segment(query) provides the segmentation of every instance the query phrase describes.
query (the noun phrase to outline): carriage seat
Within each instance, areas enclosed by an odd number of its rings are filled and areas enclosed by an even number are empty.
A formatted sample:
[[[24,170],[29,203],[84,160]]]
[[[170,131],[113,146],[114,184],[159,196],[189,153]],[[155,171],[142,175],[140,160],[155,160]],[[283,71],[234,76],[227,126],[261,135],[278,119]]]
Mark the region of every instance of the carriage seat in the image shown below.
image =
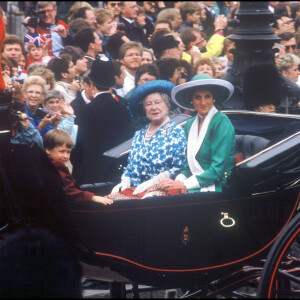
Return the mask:
[[[235,135],[236,147],[235,145],[236,155],[236,163],[240,162],[245,159],[246,159],[263,150],[266,148],[270,141],[267,139],[262,137],[250,135]]]

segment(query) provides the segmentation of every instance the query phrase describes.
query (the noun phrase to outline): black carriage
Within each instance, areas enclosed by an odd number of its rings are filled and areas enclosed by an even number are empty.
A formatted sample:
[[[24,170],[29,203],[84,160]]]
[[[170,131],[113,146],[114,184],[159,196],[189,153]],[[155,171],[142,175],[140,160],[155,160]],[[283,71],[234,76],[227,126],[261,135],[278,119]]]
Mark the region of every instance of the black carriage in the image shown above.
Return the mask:
[[[243,295],[237,291],[240,287],[260,285],[257,295],[266,297],[285,296],[299,297],[300,251],[300,214],[299,210],[300,194],[300,116],[258,113],[243,111],[225,111],[236,129],[237,153],[244,159],[236,165],[222,193],[198,193],[147,198],[142,200],[116,200],[112,206],[104,206],[97,203],[87,202],[67,203],[59,176],[44,153],[34,146],[12,145],[1,142],[1,182],[0,186],[1,208],[1,229],[2,237],[18,228],[26,226],[44,226],[67,241],[78,254],[83,266],[85,276],[97,280],[120,283],[119,287],[127,283],[135,285],[145,285],[160,289],[179,288],[188,291],[184,297],[214,297],[219,294],[229,297],[238,297]],[[89,189],[101,189],[103,195],[111,190],[112,182],[89,185]],[[123,157],[126,152],[122,146],[120,151],[112,148],[112,153],[123,152]]]

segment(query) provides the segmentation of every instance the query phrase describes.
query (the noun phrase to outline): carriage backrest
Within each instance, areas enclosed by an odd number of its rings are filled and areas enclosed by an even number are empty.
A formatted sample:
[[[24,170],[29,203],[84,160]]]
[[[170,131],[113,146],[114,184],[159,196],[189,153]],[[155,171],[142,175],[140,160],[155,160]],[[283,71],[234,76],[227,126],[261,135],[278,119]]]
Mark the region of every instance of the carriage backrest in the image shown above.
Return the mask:
[[[242,159],[246,159],[263,150],[267,147],[270,141],[267,139],[262,137],[250,135],[236,135],[235,138],[236,144],[235,149],[236,147],[236,155],[240,153],[242,154]]]

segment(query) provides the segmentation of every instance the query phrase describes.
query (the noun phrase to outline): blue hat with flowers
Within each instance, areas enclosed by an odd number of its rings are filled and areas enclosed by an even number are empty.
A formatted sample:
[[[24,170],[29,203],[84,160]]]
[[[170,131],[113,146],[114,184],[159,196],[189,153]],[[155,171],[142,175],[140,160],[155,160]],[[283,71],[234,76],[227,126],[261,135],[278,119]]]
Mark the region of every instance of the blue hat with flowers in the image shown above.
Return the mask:
[[[129,100],[129,106],[131,113],[133,117],[144,116],[145,114],[142,104],[143,100],[149,95],[153,93],[162,93],[167,94],[170,98],[172,89],[176,86],[172,82],[164,80],[153,80],[145,83],[136,88],[132,94]],[[171,101],[170,100],[171,107],[170,109],[172,110],[177,108],[177,105]]]

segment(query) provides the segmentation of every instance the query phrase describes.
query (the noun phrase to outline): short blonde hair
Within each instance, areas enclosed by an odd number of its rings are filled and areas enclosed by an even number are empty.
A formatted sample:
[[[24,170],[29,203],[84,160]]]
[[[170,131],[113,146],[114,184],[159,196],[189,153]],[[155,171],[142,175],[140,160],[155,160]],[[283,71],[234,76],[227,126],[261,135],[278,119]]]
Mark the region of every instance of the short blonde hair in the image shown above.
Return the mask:
[[[297,67],[300,63],[300,58],[296,55],[289,53],[282,56],[277,60],[276,64],[278,68],[281,72],[284,71],[285,71],[289,68],[295,65],[297,65]]]
[[[26,92],[29,86],[34,85],[40,85],[42,87],[43,93],[45,96],[47,93],[47,88],[45,78],[44,80],[41,76],[35,75],[31,75],[25,79],[22,88],[22,92]]]
[[[85,8],[87,8],[94,12],[94,8],[88,3],[84,1],[76,1],[71,7],[69,10],[69,14],[68,21],[69,23],[73,20],[74,16],[77,12],[79,9],[87,7]]]
[[[113,12],[110,10],[109,9],[97,8],[95,11],[95,15],[97,23],[101,25],[109,19],[113,18],[114,16]]]

